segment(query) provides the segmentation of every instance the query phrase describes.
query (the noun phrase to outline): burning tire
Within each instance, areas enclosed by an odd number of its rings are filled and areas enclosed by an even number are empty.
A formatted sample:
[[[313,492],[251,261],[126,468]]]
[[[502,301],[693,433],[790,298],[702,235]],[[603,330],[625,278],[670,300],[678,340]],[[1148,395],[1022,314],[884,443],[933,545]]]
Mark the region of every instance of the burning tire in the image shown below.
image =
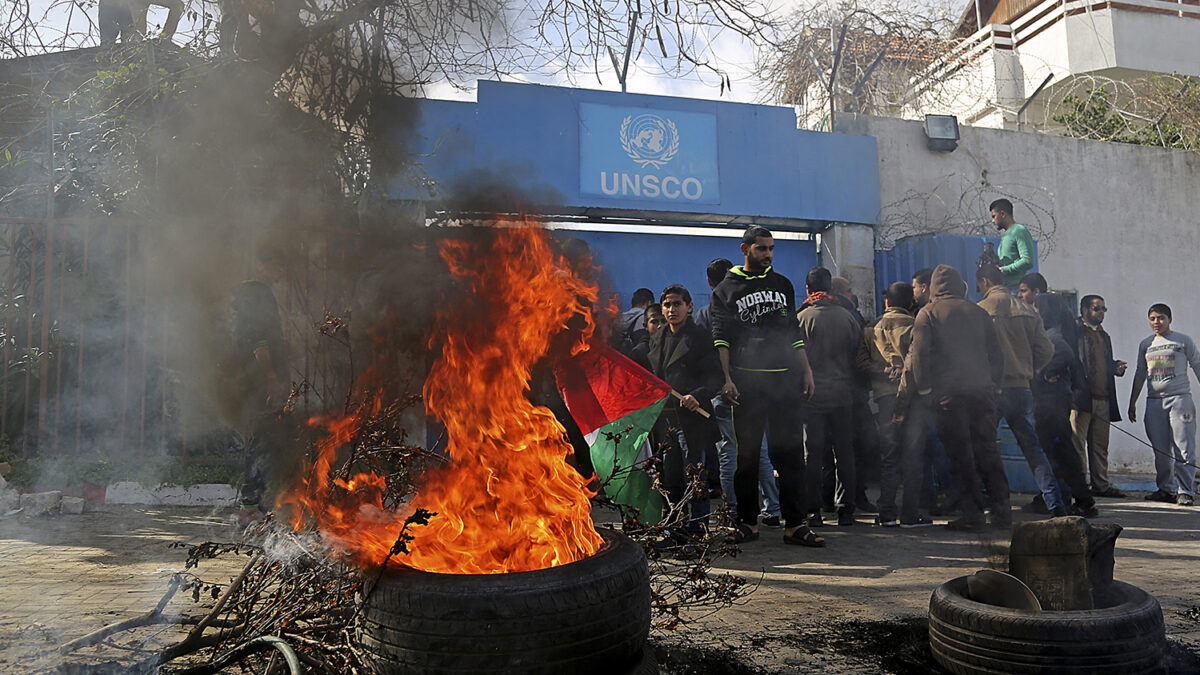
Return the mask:
[[[1160,672],[1165,641],[1164,624],[1161,609],[1156,599],[1137,587],[1114,580],[1101,607],[1093,610],[1043,611],[1017,610],[975,602],[966,598],[967,577],[963,576],[940,585],[931,596],[929,630],[931,650],[936,661],[950,672],[961,675],[989,673],[1101,673],[1126,674]]]
[[[597,554],[567,565],[529,572],[474,575],[439,574],[406,569],[387,574],[373,591],[364,612],[358,641],[378,671],[386,673],[428,673],[613,674],[631,671],[643,661],[650,620],[650,596],[647,566],[641,547],[617,532],[599,529],[605,542]]]

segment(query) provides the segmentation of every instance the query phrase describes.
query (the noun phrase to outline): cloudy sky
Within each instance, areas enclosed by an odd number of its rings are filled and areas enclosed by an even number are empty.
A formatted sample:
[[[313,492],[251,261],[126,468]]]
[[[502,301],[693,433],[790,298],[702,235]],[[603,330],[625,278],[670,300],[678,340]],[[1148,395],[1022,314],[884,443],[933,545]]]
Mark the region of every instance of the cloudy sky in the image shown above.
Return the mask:
[[[627,90],[631,92],[717,99],[745,102],[760,102],[762,87],[754,77],[754,47],[748,41],[729,31],[714,32],[707,37],[710,51],[721,68],[728,72],[733,83],[732,90],[722,93],[719,78],[710,72],[697,72],[681,76],[668,74],[650,56],[658,50],[650,45],[630,64]],[[31,0],[31,15],[38,24],[44,40],[60,36],[68,22],[73,32],[95,32],[96,6],[94,2],[75,0]],[[568,85],[595,89],[620,90],[619,83],[611,65],[606,57],[598,68],[589,67],[579,72],[554,76],[530,73],[518,79],[531,82]],[[467,83],[467,90],[445,84],[431,86],[426,93],[435,98],[474,98],[473,88]],[[784,17],[803,2],[826,2],[831,0],[762,0],[774,15]],[[166,10],[160,7],[151,7],[148,21],[150,25],[161,25],[166,17]],[[179,28],[180,34],[188,32],[193,28],[185,17]]]

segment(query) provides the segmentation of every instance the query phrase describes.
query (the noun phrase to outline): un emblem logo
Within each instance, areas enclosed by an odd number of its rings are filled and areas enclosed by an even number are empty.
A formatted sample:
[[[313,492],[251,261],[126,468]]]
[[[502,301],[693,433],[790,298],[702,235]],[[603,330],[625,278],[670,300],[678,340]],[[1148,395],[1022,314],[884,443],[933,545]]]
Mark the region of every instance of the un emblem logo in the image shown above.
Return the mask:
[[[673,121],[651,114],[643,114],[636,116],[628,116],[624,118],[620,130],[620,139],[622,147],[634,162],[643,167],[652,166],[656,169],[660,168],[674,157],[679,148],[679,134]]]

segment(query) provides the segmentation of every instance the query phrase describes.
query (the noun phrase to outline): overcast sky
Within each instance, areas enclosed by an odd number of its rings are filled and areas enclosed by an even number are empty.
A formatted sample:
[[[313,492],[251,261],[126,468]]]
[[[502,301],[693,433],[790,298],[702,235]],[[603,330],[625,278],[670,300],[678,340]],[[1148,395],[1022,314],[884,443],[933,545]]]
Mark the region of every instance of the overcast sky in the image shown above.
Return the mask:
[[[682,75],[668,74],[651,56],[658,49],[648,44],[640,56],[630,63],[627,90],[632,93],[667,95],[741,102],[764,102],[766,87],[754,76],[755,49],[750,42],[729,30],[709,35],[710,52],[719,66],[728,73],[732,81],[732,89],[722,92],[720,78],[708,71],[699,71]],[[532,73],[510,79],[522,81],[617,91],[621,88],[609,60],[605,57],[597,68],[589,66],[571,74],[551,75]],[[73,31],[86,29],[88,23],[80,20],[78,5],[73,7],[78,0],[32,0],[33,17],[41,17],[47,38],[62,29],[68,10],[76,13],[71,20]],[[443,83],[427,87],[426,95],[435,98],[474,99],[474,83],[461,83],[458,87]],[[785,17],[800,6],[837,0],[762,0],[776,17]],[[167,14],[162,7],[151,7],[149,25],[161,25]],[[947,4],[950,0],[912,0],[918,4]],[[86,13],[94,23],[97,9],[93,3]],[[191,30],[186,17],[179,28],[181,33]]]

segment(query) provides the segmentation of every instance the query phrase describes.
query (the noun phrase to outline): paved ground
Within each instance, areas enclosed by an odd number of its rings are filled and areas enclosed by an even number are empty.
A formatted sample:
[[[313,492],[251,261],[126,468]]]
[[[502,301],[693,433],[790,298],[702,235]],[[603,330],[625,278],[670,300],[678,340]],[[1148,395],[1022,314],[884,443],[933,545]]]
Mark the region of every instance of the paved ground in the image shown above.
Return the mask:
[[[931,589],[946,580],[1004,560],[1007,540],[992,541],[939,528],[912,530],[881,529],[870,525],[866,516],[853,528],[826,527],[827,549],[811,549],[784,545],[778,528],[763,528],[763,539],[746,545],[738,557],[722,561],[721,566],[762,583],[742,604],[698,620],[696,626],[658,637],[660,645],[689,649],[709,663],[694,672],[749,672],[741,666],[755,666],[766,672],[909,672],[888,656],[912,649],[921,642],[919,619],[925,615]],[[0,672],[92,672],[103,664],[126,663],[138,655],[134,647],[163,645],[180,637],[178,627],[160,626],[117,636],[107,644],[78,651],[64,662],[55,646],[115,621],[147,611],[157,603],[171,574],[183,566],[185,551],[169,544],[234,538],[231,511],[176,507],[104,507],[85,515],[55,519],[8,518],[0,524]],[[1200,656],[1200,514],[1196,510],[1144,501],[1139,496],[1126,500],[1102,499],[1100,520],[1120,523],[1125,529],[1118,541],[1115,576],[1155,594],[1162,604],[1169,637]],[[228,581],[242,564],[232,560],[200,569],[210,579]],[[188,598],[176,597],[167,613],[191,610]],[[1014,505],[1028,502],[1028,496],[1014,495]]]

